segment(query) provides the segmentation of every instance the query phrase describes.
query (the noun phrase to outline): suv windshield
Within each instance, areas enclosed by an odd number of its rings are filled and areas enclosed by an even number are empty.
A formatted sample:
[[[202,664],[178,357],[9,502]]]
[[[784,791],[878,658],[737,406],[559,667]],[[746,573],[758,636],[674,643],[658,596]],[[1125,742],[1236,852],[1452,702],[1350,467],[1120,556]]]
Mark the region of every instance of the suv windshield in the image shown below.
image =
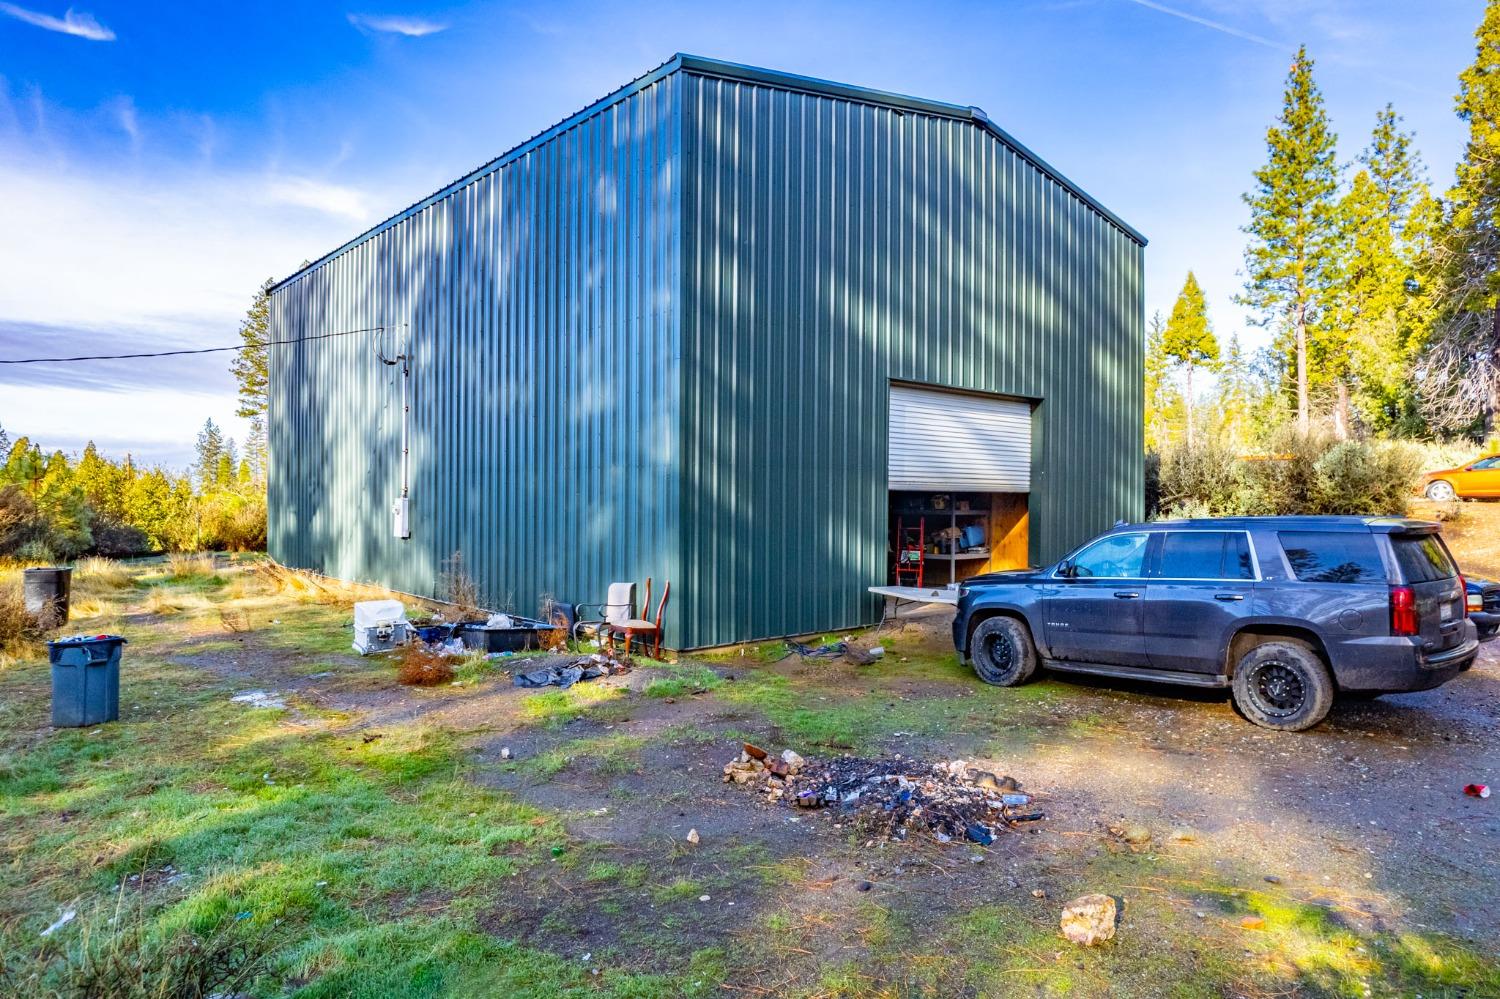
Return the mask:
[[[1440,538],[1434,534],[1417,535],[1392,535],[1391,540],[1393,550],[1405,581],[1409,583],[1433,582],[1455,577],[1458,570]]]

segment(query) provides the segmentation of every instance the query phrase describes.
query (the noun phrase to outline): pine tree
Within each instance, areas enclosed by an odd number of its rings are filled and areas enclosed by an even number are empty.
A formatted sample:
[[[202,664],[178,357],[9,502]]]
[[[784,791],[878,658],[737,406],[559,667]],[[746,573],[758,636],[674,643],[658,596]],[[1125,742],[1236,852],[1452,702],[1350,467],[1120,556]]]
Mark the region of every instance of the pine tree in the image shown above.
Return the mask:
[[[269,291],[275,281],[269,278],[257,291],[238,332],[245,348],[234,353],[230,369],[238,384],[239,403],[236,415],[246,418],[262,417],[267,411],[269,375],[268,368],[268,342],[270,338],[269,309]]]
[[[1422,179],[1421,161],[1412,149],[1412,135],[1401,131],[1399,117],[1389,104],[1378,115],[1370,146],[1360,157],[1361,166],[1339,204],[1342,262],[1324,324],[1328,329],[1316,358],[1317,370],[1337,387],[1338,405],[1335,410],[1336,429],[1342,437],[1349,430],[1352,401],[1369,425],[1390,430],[1410,408],[1410,376],[1416,349],[1426,334],[1424,314],[1415,300],[1421,291],[1415,275],[1426,236],[1430,199]]]
[[[211,489],[216,483],[220,457],[224,450],[224,440],[222,432],[210,417],[205,423],[197,438],[195,446],[196,460],[193,469],[202,488]]]
[[[1230,446],[1238,450],[1244,450],[1249,434],[1250,417],[1259,383],[1248,359],[1244,354],[1238,336],[1233,334],[1228,342],[1218,380],[1216,406],[1222,431]]]
[[[1170,376],[1169,361],[1163,348],[1165,323],[1159,311],[1152,316],[1148,326],[1144,364],[1144,427],[1146,450],[1161,451],[1170,441],[1170,427],[1177,417],[1181,401]]]
[[[1455,110],[1469,128],[1467,144],[1449,194],[1443,235],[1434,241],[1431,275],[1435,285],[1436,326],[1430,347],[1419,364],[1426,413],[1435,424],[1447,429],[1461,429],[1481,419],[1488,440],[1500,433],[1500,0],[1490,0],[1477,30],[1475,62],[1462,72]]]
[[[9,437],[3,426],[0,426],[0,455],[5,455],[9,452],[11,445]]]
[[[1238,302],[1262,313],[1261,323],[1278,323],[1283,335],[1291,337],[1289,366],[1294,371],[1298,429],[1305,433],[1310,425],[1308,343],[1329,278],[1336,264],[1335,196],[1339,183],[1336,143],[1321,94],[1312,77],[1313,62],[1301,46],[1289,70],[1281,115],[1267,133],[1268,160],[1255,174],[1255,189],[1243,196],[1252,216],[1244,230],[1251,238],[1245,253],[1246,285]]]
[[[1199,367],[1216,370],[1219,360],[1219,348],[1208,318],[1206,299],[1194,273],[1190,270],[1169,318],[1162,337],[1161,348],[1166,358],[1185,372],[1186,443],[1191,448],[1195,442],[1193,407],[1194,403],[1193,372]]]
[[[221,451],[215,471],[215,486],[221,490],[228,490],[234,486],[235,472],[239,461],[236,446],[233,438],[227,438]]]
[[[268,456],[268,446],[264,418],[260,416],[250,417],[250,429],[245,446],[245,457],[250,465],[252,482],[264,485],[266,481]]]

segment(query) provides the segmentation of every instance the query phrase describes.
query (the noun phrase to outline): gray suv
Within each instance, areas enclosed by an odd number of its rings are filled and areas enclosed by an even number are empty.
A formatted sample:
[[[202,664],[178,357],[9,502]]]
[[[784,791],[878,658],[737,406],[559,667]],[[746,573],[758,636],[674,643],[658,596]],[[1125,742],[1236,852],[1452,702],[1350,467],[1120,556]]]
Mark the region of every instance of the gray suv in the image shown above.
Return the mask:
[[[1055,565],[1028,571],[995,573],[971,578],[961,585],[953,636],[958,653],[984,681],[1006,687],[1025,682],[1038,668],[1232,690],[1233,701],[1247,719],[1264,727],[1296,731],[1314,726],[1326,716],[1337,694],[1365,696],[1437,687],[1472,665],[1479,647],[1475,626],[1466,617],[1465,583],[1435,524],[1399,518],[1331,517],[1248,517],[1172,521],[1120,526],[1083,545]]]

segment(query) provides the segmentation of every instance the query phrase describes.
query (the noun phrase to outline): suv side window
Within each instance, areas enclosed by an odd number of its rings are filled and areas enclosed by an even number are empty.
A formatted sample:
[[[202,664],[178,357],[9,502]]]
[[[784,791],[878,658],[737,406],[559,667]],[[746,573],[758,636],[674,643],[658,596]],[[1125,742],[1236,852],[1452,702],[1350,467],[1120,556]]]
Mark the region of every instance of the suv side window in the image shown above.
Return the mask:
[[[1386,573],[1372,534],[1363,532],[1278,531],[1280,544],[1297,579],[1306,582],[1361,583],[1386,583]]]
[[[1247,580],[1255,578],[1247,540],[1244,532],[1196,531],[1172,531],[1164,534],[1156,577],[1170,579],[1210,579],[1217,580],[1240,579]]]
[[[1111,535],[1093,543],[1078,553],[1072,560],[1073,576],[1080,578],[1139,578],[1144,576],[1144,561],[1149,536],[1146,532]]]

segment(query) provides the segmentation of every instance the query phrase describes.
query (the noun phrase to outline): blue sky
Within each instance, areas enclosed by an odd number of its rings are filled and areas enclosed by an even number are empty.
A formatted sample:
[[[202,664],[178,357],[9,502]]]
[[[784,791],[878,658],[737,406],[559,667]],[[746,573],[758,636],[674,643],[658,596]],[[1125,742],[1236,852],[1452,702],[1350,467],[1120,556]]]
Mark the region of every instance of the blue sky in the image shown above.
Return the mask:
[[[1217,332],[1262,342],[1231,300],[1240,283],[1242,204],[1296,44],[1307,43],[1340,138],[1340,158],[1352,161],[1387,100],[1406,118],[1436,184],[1447,185],[1464,136],[1451,108],[1457,73],[1471,59],[1481,0],[1018,0],[994,3],[631,3],[199,3],[0,1],[0,357],[229,343],[255,285],[325,251],[680,51],[976,106],[1147,235],[1147,312],[1168,310],[1190,266],[1206,287]],[[203,359],[63,366],[0,366],[0,426],[72,451],[92,436],[106,449],[176,466],[186,463],[196,428],[210,416],[242,435],[222,354]]]

